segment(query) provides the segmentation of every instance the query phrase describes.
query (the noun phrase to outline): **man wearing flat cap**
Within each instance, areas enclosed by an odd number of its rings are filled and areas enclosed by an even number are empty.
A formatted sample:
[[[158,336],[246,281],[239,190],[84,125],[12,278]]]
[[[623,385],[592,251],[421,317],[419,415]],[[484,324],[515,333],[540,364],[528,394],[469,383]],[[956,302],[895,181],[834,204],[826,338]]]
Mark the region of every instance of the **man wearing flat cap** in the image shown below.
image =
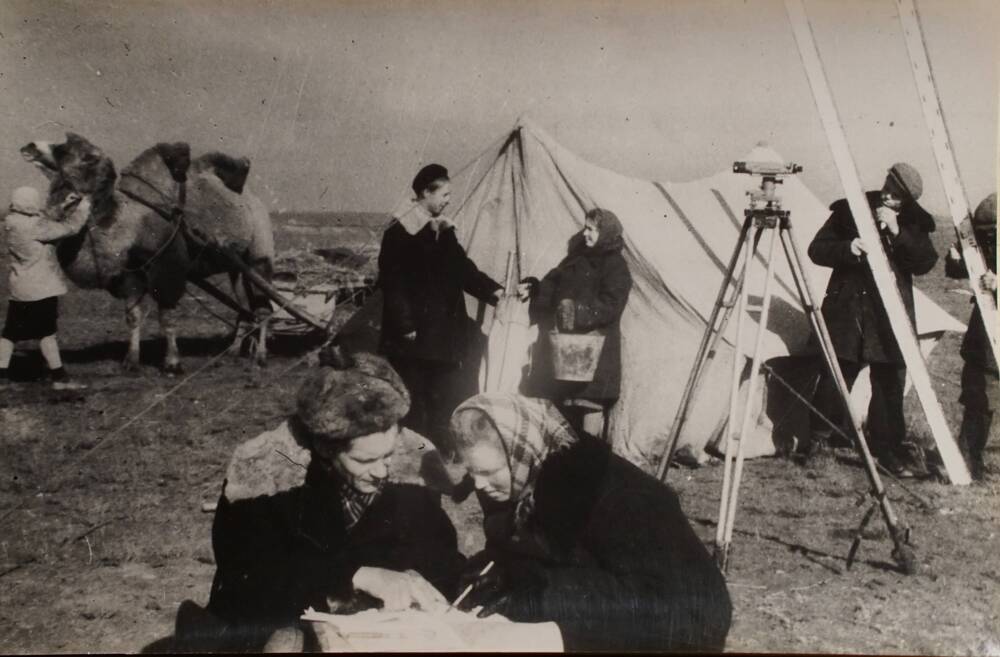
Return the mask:
[[[447,169],[439,164],[430,164],[419,170],[412,183],[415,203],[397,214],[384,233],[378,262],[384,302],[380,348],[405,381],[413,404],[403,424],[439,445],[447,445],[448,420],[459,399],[454,389],[459,384],[457,375],[469,344],[470,319],[466,311],[464,293],[491,304],[496,304],[502,286],[478,269],[458,241],[454,225],[443,213],[450,201],[451,187]]]
[[[833,268],[822,307],[836,355],[848,385],[852,385],[861,369],[869,365],[872,392],[868,413],[869,446],[881,465],[896,476],[912,476],[923,467],[922,451],[907,440],[903,404],[906,373],[905,364],[865,257],[871,247],[860,239],[847,199],[840,199],[831,206],[831,215],[810,244],[807,255],[818,265]],[[868,191],[866,197],[879,229],[882,246],[894,271],[897,285],[911,323],[915,325],[912,276],[928,273],[937,262],[937,254],[928,234],[936,229],[933,217],[916,202],[922,194],[922,179],[910,164],[897,163],[890,168],[881,191]],[[814,405],[819,412],[836,423],[843,417],[843,404],[832,380],[823,369],[814,398]],[[810,438],[800,449],[807,457],[829,446],[834,437],[833,431],[823,419],[811,414]]]
[[[440,495],[424,487],[390,481],[390,462],[401,439],[399,422],[409,409],[409,397],[403,382],[383,358],[361,352],[348,358],[338,354],[330,366],[313,371],[300,388],[295,413],[282,425],[238,446],[230,463],[212,529],[213,548],[217,565],[207,612],[217,622],[179,639],[194,649],[259,650],[265,647],[290,650],[289,635],[307,643],[315,638],[297,620],[307,607],[325,612],[379,605],[391,611],[413,607],[441,611],[453,596],[464,559],[458,550],[456,531],[440,505]]]

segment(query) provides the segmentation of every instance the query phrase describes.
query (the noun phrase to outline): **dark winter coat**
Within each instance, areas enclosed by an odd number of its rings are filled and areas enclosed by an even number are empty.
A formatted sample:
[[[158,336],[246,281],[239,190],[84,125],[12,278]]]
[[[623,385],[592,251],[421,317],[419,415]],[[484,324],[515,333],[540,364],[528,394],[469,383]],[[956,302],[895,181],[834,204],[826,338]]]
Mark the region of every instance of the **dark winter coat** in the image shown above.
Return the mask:
[[[273,629],[294,623],[309,605],[318,611],[329,611],[327,597],[346,599],[352,595],[352,577],[361,565],[400,570],[415,569],[447,597],[453,597],[464,559],[457,549],[456,531],[440,505],[439,495],[419,486],[389,483],[349,533],[345,524],[337,483],[319,467],[311,463],[304,485],[277,493],[233,502],[222,494],[211,533],[217,567],[208,608],[231,626],[233,632],[247,636],[252,648],[254,639],[262,644]]]
[[[551,399],[576,398],[612,403],[619,396],[621,377],[621,342],[620,319],[626,305],[632,285],[632,278],[622,253],[623,243],[620,236],[606,243],[600,241],[591,248],[587,248],[579,234],[571,240],[568,256],[542,279],[531,302],[529,313],[539,327],[539,338],[532,361],[532,371],[528,394]],[[596,331],[606,336],[593,380],[588,383],[565,383],[554,379],[551,348],[546,334],[555,327],[556,310],[563,299],[572,299],[576,306],[574,333]]]
[[[528,525],[547,549],[547,556],[526,556],[519,547],[492,546],[473,560],[495,559],[499,571],[535,572],[527,581],[514,581],[496,611],[517,622],[556,622],[567,650],[722,651],[731,621],[732,606],[724,579],[682,511],[676,495],[668,487],[617,455],[597,439],[583,438],[577,445],[550,455],[543,464],[534,490],[534,510]]]
[[[972,362],[995,373],[997,366],[980,311],[974,297],[970,302],[973,308],[960,350],[961,355],[966,362]],[[954,260],[947,258],[945,262],[945,273],[949,278],[967,279],[969,275],[964,260]],[[995,273],[996,265],[996,258],[991,256],[993,249],[984,249],[984,261],[990,271]]]
[[[832,214],[811,242],[807,253],[815,264],[833,268],[822,306],[823,313],[838,358],[858,363],[875,362],[903,364],[903,360],[869,268],[864,258],[853,255],[850,248],[851,241],[859,236],[848,202],[842,198],[831,206]],[[898,215],[899,234],[893,237],[883,234],[882,242],[896,274],[897,284],[911,324],[915,325],[912,277],[930,272],[938,257],[928,234],[935,229],[934,219],[923,208],[912,202],[904,205]],[[865,195],[873,212],[880,204],[880,192],[872,191]]]
[[[464,358],[468,337],[468,318],[463,291],[482,301],[488,301],[501,286],[477,268],[459,243],[453,228],[445,228],[437,232],[427,223],[413,236],[398,222],[394,222],[384,233],[379,257],[380,283],[384,293],[384,301],[380,348],[384,354],[394,357],[412,358],[459,363]],[[416,340],[407,340],[402,336],[416,330]]]

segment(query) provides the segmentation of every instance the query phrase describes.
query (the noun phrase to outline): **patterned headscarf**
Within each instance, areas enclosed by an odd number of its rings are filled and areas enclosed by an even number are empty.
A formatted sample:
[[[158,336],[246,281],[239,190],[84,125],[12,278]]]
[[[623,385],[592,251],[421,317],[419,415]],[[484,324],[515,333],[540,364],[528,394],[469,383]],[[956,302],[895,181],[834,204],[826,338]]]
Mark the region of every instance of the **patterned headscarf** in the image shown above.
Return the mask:
[[[488,393],[476,395],[463,403],[454,411],[453,418],[463,411],[478,410],[489,418],[497,431],[505,451],[511,475],[511,489],[510,500],[518,506],[517,516],[521,517],[531,510],[533,503],[532,496],[536,479],[543,463],[550,453],[574,444],[578,439],[574,431],[552,403],[548,400],[531,398],[513,394]]]

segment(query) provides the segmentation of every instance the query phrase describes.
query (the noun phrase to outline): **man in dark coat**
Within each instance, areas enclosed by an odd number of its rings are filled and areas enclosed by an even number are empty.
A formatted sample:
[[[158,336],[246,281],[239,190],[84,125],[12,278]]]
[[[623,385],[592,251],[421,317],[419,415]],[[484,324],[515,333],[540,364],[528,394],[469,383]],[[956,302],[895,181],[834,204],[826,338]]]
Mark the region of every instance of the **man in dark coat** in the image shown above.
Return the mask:
[[[491,531],[486,550],[470,560],[464,580],[474,583],[465,607],[483,606],[480,617],[496,613],[518,622],[555,622],[567,651],[697,651],[722,652],[731,622],[732,607],[725,580],[681,509],[677,496],[670,488],[611,451],[608,444],[589,436],[577,437],[549,401],[489,393],[469,399],[458,408],[452,422],[459,453],[478,490],[497,502],[493,513],[507,513],[511,519],[492,526],[510,528],[506,536]],[[486,575],[479,575],[490,560],[495,564]]]
[[[453,596],[464,560],[457,548],[456,531],[440,505],[440,497],[423,487],[388,482],[388,465],[398,438],[398,422],[409,406],[405,386],[383,359],[362,353],[346,368],[323,369],[309,377],[299,393],[297,412],[289,421],[241,446],[231,462],[211,533],[217,566],[208,609],[222,624],[214,629],[215,649],[259,651],[278,629],[297,628],[299,617],[308,606],[323,612],[338,604],[358,604],[361,597],[370,606],[399,607],[436,605]],[[270,463],[285,464],[267,457],[276,452],[286,456],[289,467],[268,467]]]
[[[897,476],[912,476],[920,460],[914,458],[914,446],[907,444],[903,404],[906,371],[904,362],[865,256],[869,247],[861,240],[847,201],[841,198],[831,206],[831,215],[810,244],[808,254],[815,264],[833,268],[822,308],[837,357],[849,387],[866,364],[870,366],[872,391],[867,423],[871,450],[883,466]],[[937,261],[937,254],[929,237],[935,226],[933,217],[916,203],[922,192],[922,182],[917,170],[905,163],[897,163],[890,168],[882,190],[867,192],[867,201],[878,222],[882,244],[896,277],[897,285],[911,323],[916,325],[911,277],[929,272]],[[835,421],[843,415],[843,403],[832,380],[823,369],[813,402],[818,411]],[[829,445],[833,430],[820,417],[811,416],[811,440],[804,445],[804,452],[809,455]]]
[[[960,401],[964,408],[962,423],[958,441],[974,479],[982,480],[986,472],[983,455],[993,421],[993,410],[1000,401],[1000,388],[997,365],[979,307],[973,298],[973,309],[960,352],[964,362],[961,379],[962,383]],[[980,283],[983,289],[996,295],[996,251],[997,243],[996,192],[983,200],[976,209],[973,218],[974,233],[989,271],[984,274]],[[967,278],[969,273],[957,248],[952,248],[946,260],[946,275],[953,278]]]
[[[606,413],[619,397],[621,378],[621,342],[620,319],[627,303],[632,284],[632,278],[622,252],[624,247],[623,228],[617,216],[609,210],[594,208],[585,214],[585,228],[570,240],[567,256],[540,281],[533,278],[525,278],[526,292],[531,299],[530,308],[531,319],[538,324],[540,336],[532,361],[532,373],[525,392],[529,395],[551,399],[563,405],[563,411],[577,430],[583,429],[579,414],[574,407],[591,402]],[[603,346],[592,381],[579,383],[559,381],[554,378],[551,348],[546,336],[555,327],[561,332],[578,333],[596,332],[605,336]]]
[[[497,303],[501,286],[477,268],[458,241],[454,225],[442,214],[450,201],[451,190],[447,169],[432,163],[420,170],[412,184],[417,203],[399,215],[384,233],[379,256],[380,283],[384,293],[384,302],[380,351],[386,355],[409,389],[413,405],[403,424],[442,446],[450,413],[460,399],[456,397],[457,374],[463,363],[469,343],[470,321],[466,311],[464,293],[491,304]]]

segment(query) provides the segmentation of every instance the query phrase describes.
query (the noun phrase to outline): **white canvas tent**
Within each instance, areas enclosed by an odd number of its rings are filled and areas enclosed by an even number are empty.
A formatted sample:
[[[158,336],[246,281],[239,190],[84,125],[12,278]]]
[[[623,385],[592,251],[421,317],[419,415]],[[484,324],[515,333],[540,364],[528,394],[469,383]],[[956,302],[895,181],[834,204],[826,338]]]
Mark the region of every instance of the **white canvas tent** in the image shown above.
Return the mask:
[[[452,185],[461,202],[454,214],[460,238],[473,261],[497,280],[503,279],[508,251],[516,252],[515,276],[543,276],[565,255],[567,239],[581,229],[585,210],[598,205],[616,212],[625,229],[626,259],[635,282],[622,321],[622,392],[612,416],[611,434],[616,451],[650,471],[657,464],[742,221],[747,190],[759,184],[758,178],[731,173],[731,163],[720,163],[720,174],[687,183],[654,182],[626,177],[582,160],[528,121],[521,120],[498,148],[489,152]],[[764,347],[769,366],[805,398],[810,397],[817,369],[807,350],[808,325],[783,256],[777,269],[773,303]],[[699,461],[706,458],[705,447],[717,439],[726,419],[734,321],[731,322],[729,344],[723,344],[708,369],[679,444],[680,451]],[[807,408],[770,374],[758,403],[763,411],[747,450],[749,456],[774,453],[777,444],[791,440],[805,428]],[[778,190],[792,216],[795,237],[804,258],[809,241],[829,214],[827,209],[796,176],[790,176]],[[926,354],[944,331],[965,328],[917,290],[917,330]],[[821,300],[830,270],[806,263],[817,301]],[[743,355],[750,355],[759,314],[752,297]],[[775,151],[759,147],[741,159],[759,161],[784,161]],[[469,297],[470,310],[489,330],[491,313]],[[763,266],[751,269],[751,293],[761,294]],[[525,349],[513,349],[507,355],[516,362],[526,357]],[[514,362],[507,368],[517,370],[522,363]]]

